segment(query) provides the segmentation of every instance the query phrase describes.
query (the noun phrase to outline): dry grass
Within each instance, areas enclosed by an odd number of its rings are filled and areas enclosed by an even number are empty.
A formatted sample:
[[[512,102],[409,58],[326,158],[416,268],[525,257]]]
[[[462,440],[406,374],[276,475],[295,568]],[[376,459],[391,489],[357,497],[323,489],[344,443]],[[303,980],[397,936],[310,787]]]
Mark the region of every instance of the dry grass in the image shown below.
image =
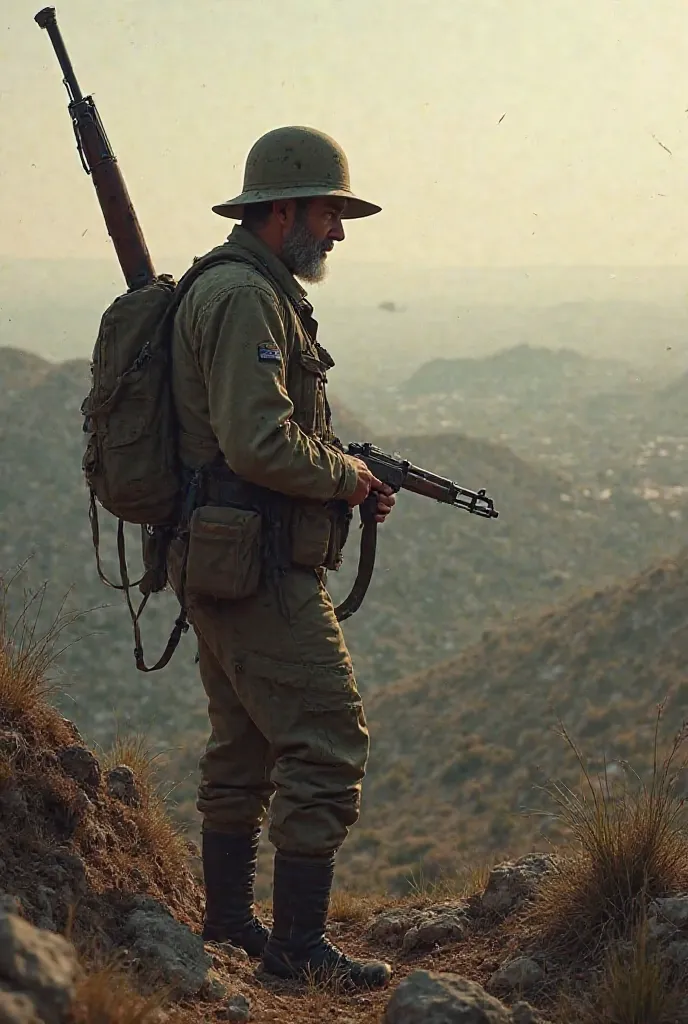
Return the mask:
[[[614,943],[607,952],[601,977],[586,996],[562,995],[559,1006],[564,1020],[575,1020],[581,1024],[686,1024],[688,1020],[688,1006],[684,983],[673,977],[667,963],[660,958],[648,939],[647,922],[642,920],[629,941]]]
[[[136,822],[140,839],[155,858],[168,878],[172,880],[186,873],[189,866],[189,855],[186,838],[181,826],[175,824],[169,816],[156,763],[160,755],[150,753],[144,736],[117,737],[112,747],[102,759],[105,771],[117,765],[127,765],[134,774],[142,806],[132,809],[132,815]]]
[[[124,971],[115,962],[95,968],[79,982],[71,1014],[70,1024],[152,1024],[162,1019],[160,1012],[167,999],[167,994],[163,991],[145,996],[135,990]]]
[[[413,900],[432,903],[466,898],[471,895],[484,889],[489,877],[491,866],[487,863],[477,863],[479,864],[457,867],[454,871],[441,874],[437,876],[427,877],[421,867],[417,873],[412,873],[409,879],[410,895]]]
[[[12,577],[0,576],[0,708],[5,714],[14,715],[25,713],[41,703],[54,689],[47,674],[55,661],[74,641],[60,645],[60,639],[65,630],[81,617],[78,613],[64,614],[66,596],[57,613],[41,633],[39,626],[47,588],[46,583],[33,594],[25,592],[21,610],[12,622],[10,615],[9,591],[19,577],[21,567]]]
[[[684,726],[675,737],[666,758],[660,763],[658,752],[659,725],[663,708],[660,704],[655,725],[653,771],[648,785],[627,767],[620,784],[611,779],[606,769],[594,779],[580,751],[562,725],[562,734],[576,754],[583,773],[584,784],[580,795],[557,782],[550,789],[561,818],[575,839],[578,851],[563,861],[559,871],[544,881],[529,917],[546,938],[573,952],[594,952],[603,942],[626,938],[636,930],[652,899],[683,890],[688,882],[688,845],[685,832],[684,799],[677,794],[675,782],[688,762],[683,750],[688,735]]]
[[[345,889],[335,889],[332,893],[330,901],[329,918],[334,921],[342,923],[360,923],[372,917],[374,910],[379,907],[382,900],[371,895],[366,895],[349,891]]]

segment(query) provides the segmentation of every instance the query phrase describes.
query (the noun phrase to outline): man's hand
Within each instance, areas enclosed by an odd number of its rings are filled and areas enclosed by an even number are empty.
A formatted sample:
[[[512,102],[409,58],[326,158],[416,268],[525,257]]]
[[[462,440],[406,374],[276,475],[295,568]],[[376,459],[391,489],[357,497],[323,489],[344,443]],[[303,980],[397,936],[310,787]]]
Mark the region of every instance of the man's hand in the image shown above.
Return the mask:
[[[377,506],[375,521],[381,524],[385,521],[395,503],[395,497],[392,488],[378,479],[369,469],[365,462],[356,458],[352,458],[358,475],[357,487],[353,494],[348,498],[349,506],[354,507],[363,503],[372,491],[377,495]]]
[[[350,506],[355,507],[363,503],[368,496],[371,490],[377,490],[384,486],[381,481],[376,478],[369,469],[365,462],[357,458],[351,458],[349,461],[353,463],[357,473],[357,485],[355,490],[351,496],[347,499]]]
[[[392,509],[395,504],[395,496],[394,492],[390,486],[381,482],[379,486],[371,488],[375,493],[377,497],[377,507],[375,517],[375,521],[380,524],[385,522]]]

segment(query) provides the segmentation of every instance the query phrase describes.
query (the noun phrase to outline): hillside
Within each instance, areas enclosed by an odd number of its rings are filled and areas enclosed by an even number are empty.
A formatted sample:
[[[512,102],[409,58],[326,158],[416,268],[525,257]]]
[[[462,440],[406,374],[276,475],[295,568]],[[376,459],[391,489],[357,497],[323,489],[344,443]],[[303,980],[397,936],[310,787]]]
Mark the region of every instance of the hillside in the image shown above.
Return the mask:
[[[507,620],[517,609],[543,605],[582,586],[621,575],[680,541],[681,523],[659,518],[637,499],[616,506],[571,493],[569,482],[529,465],[505,447],[465,437],[377,438],[389,450],[399,450],[425,467],[450,475],[471,487],[486,486],[503,514],[491,523],[410,495],[401,496],[394,518],[380,533],[378,568],[364,607],[346,626],[362,687],[367,691],[455,652],[478,637],[487,624]],[[79,407],[88,386],[88,364],[83,361],[44,365],[38,374],[34,356],[25,363],[30,386],[6,395],[0,410],[0,443],[6,456],[0,464],[0,556],[6,572],[33,554],[23,578],[35,586],[50,580],[44,608],[50,614],[70,588],[69,607],[89,612],[76,626],[85,639],[67,651],[64,662],[66,680],[61,706],[95,742],[108,742],[115,726],[147,730],[162,748],[176,747],[182,733],[205,732],[205,705],[193,662],[194,646],[188,635],[168,670],[150,677],[134,671],[129,619],[118,594],[103,587],[96,575],[81,469],[82,439]],[[142,621],[148,656],[160,652],[177,611],[172,595],[162,595],[151,601]],[[332,591],[341,597],[355,570],[357,533],[354,529],[341,578],[332,575]],[[103,513],[103,548],[107,570],[117,574],[112,522]],[[349,440],[365,428],[344,411],[340,431]],[[0,348],[0,377],[8,364],[16,376],[17,353]],[[132,570],[136,567],[138,535],[130,531]]]
[[[589,811],[568,818],[579,825],[579,842],[566,849],[462,871],[437,886],[422,880],[405,898],[370,890],[370,878],[358,878],[367,891],[352,893],[338,885],[333,892],[327,926],[329,939],[359,958],[387,960],[393,968],[388,989],[352,993],[338,977],[308,977],[302,982],[283,982],[267,974],[239,948],[202,940],[203,889],[197,848],[174,829],[158,789],[154,767],[143,743],[122,741],[104,756],[90,749],[74,725],[49,704],[51,667],[60,639],[60,623],[45,635],[8,631],[5,604],[0,604],[0,854],[3,876],[0,898],[0,1018],[7,1024],[206,1024],[211,1021],[317,1024],[334,1019],[353,1024],[601,1024],[687,1024],[688,1004],[685,992],[688,862],[683,805],[668,780],[671,759],[653,773],[651,789],[604,796],[599,817]],[[256,907],[265,922],[271,924],[270,905]]]
[[[492,858],[497,854],[540,848],[563,835],[552,815],[527,816],[525,812],[555,809],[537,788],[554,776],[576,786],[579,773],[570,749],[554,729],[559,717],[597,770],[605,757],[619,775],[623,761],[642,774],[651,768],[652,735],[656,705],[668,697],[661,733],[670,736],[683,726],[688,698],[688,550],[675,559],[662,561],[623,584],[596,591],[538,617],[520,618],[504,629],[486,630],[482,640],[453,660],[443,662],[371,696],[367,705],[373,740],[360,829],[351,838],[346,851],[348,871],[401,887],[422,861],[427,875],[451,869],[458,859]]]

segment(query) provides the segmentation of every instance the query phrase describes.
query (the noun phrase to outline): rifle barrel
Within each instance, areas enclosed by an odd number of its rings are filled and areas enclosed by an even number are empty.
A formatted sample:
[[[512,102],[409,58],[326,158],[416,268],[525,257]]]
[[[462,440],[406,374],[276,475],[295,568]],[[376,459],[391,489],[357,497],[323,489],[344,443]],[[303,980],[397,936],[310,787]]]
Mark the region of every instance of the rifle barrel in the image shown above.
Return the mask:
[[[37,13],[34,19],[39,26],[47,31],[54,49],[64,77],[64,82],[72,102],[78,102],[84,98],[78,83],[73,67],[57,24],[55,7],[46,7]]]

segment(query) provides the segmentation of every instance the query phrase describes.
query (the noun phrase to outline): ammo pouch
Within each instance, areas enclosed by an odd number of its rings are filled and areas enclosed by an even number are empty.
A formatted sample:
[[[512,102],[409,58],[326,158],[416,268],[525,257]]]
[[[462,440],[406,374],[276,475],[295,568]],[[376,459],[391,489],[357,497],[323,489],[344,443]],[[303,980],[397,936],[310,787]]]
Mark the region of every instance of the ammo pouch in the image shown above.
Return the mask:
[[[244,596],[249,596],[247,587],[252,586],[255,575],[254,560],[273,578],[293,565],[312,568],[338,569],[342,561],[342,550],[348,534],[352,513],[347,502],[333,501],[326,504],[295,499],[242,480],[224,464],[217,463],[205,469],[199,506],[190,518],[187,587],[189,595],[202,593],[189,588],[190,576],[195,572],[191,564],[195,548],[198,552],[209,549],[211,533],[219,551],[223,539],[235,552],[234,571],[237,575],[236,591],[242,591]],[[246,545],[246,554],[238,555],[240,545]],[[232,590],[231,583],[227,583],[221,592]],[[195,575],[195,586],[202,586]]]
[[[221,600],[239,600],[256,594],[261,578],[261,550],[262,518],[258,511],[229,506],[201,505],[194,510],[189,521],[185,585],[187,598],[211,598]]]

